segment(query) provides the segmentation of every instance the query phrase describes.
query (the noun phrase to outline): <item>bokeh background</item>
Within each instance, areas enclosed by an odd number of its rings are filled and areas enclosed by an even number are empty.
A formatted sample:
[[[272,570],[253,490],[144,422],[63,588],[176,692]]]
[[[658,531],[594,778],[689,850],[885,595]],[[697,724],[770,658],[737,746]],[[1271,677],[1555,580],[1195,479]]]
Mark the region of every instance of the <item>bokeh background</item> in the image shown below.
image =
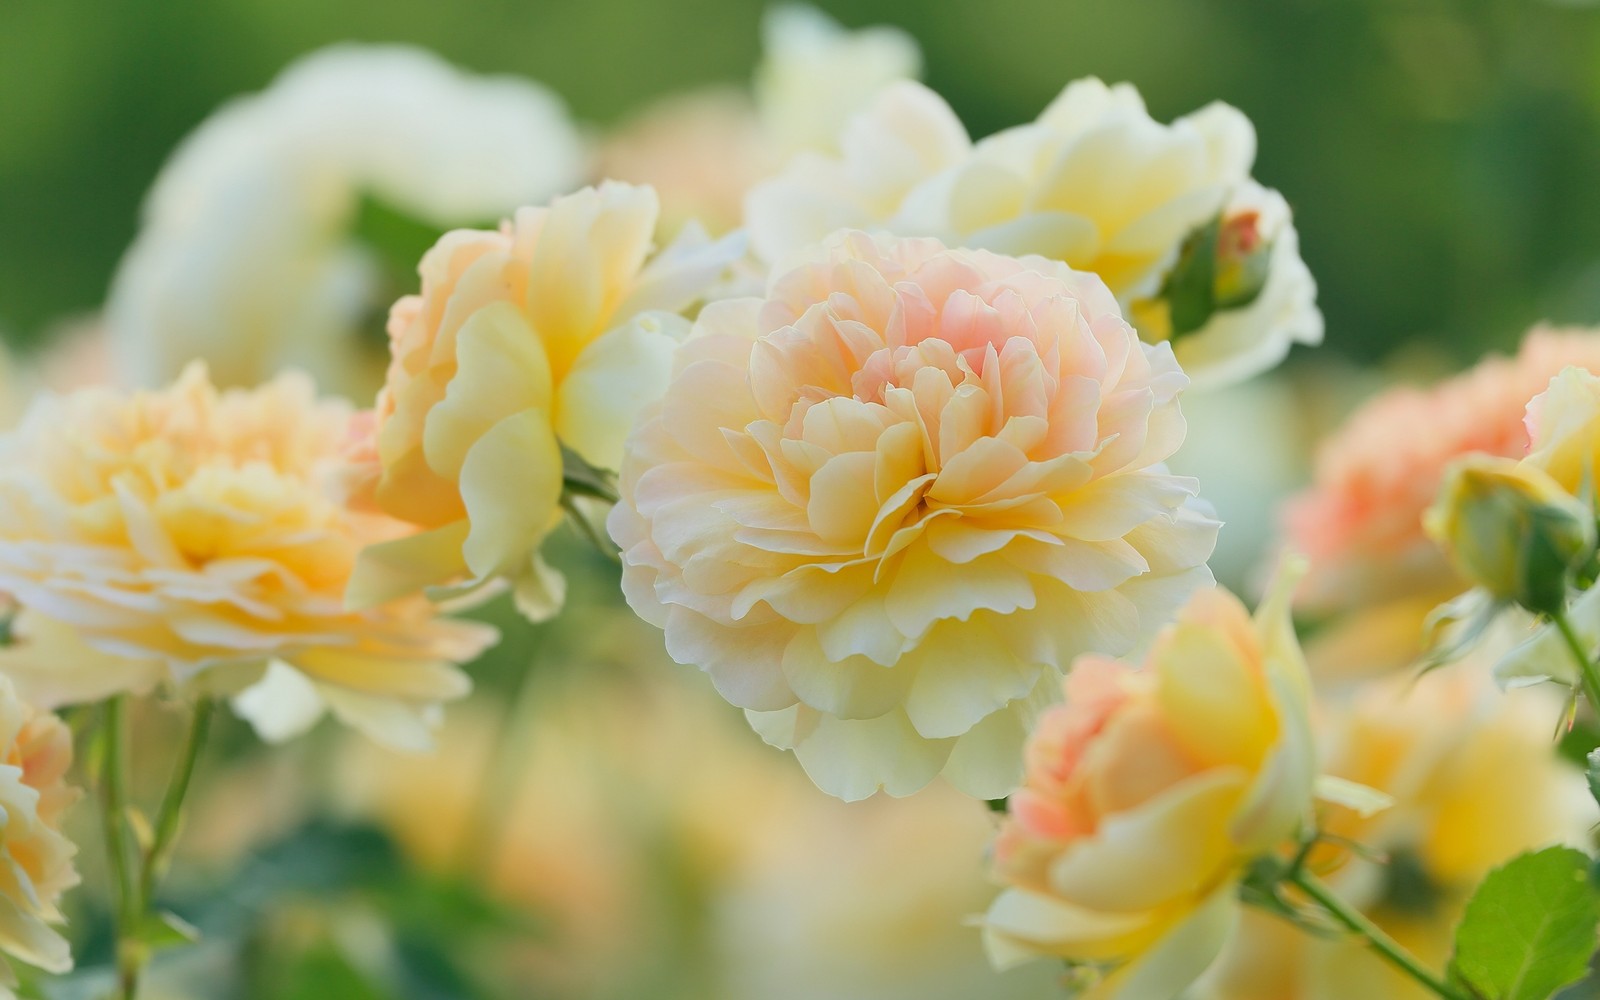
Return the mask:
[[[482,612],[507,629],[507,642],[472,670],[479,692],[449,716],[439,755],[390,756],[327,726],[270,755],[239,724],[224,725],[196,782],[198,800],[165,901],[201,932],[201,944],[158,960],[153,997],[370,998],[623,998],[912,1000],[1051,995],[1052,969],[993,975],[962,918],[988,902],[981,861],[992,819],[951,792],[845,806],[816,794],[790,759],[761,745],[694,673],[665,663],[658,637],[616,601],[614,571],[573,537],[557,558],[574,576],[573,612],[547,626],[528,626],[500,605]],[[1273,503],[1304,479],[1311,442],[1375,384],[1454,370],[1490,349],[1510,349],[1533,322],[1600,323],[1600,7],[1530,0],[998,0],[977,4],[819,0],[843,25],[898,24],[922,47],[925,81],[946,96],[976,137],[1031,118],[1068,80],[1089,74],[1136,83],[1162,121],[1221,98],[1249,114],[1261,140],[1255,176],[1289,197],[1327,321],[1327,342],[1267,379],[1188,406],[1195,433],[1178,465],[1201,476],[1229,525],[1218,575],[1247,589],[1271,537]],[[762,4],[740,0],[521,2],[500,0],[0,0],[0,337],[24,358],[93,323],[152,181],[177,142],[229,97],[260,90],[294,59],[335,41],[402,42],[424,46],[467,70],[517,74],[549,85],[596,134],[670,92],[721,82],[744,87],[757,60]],[[52,998],[98,996],[109,951],[105,906],[88,890],[73,897],[73,931],[84,972],[39,988]],[[137,723],[155,772],[173,721],[157,706]],[[92,833],[84,832],[86,879],[99,882]]]

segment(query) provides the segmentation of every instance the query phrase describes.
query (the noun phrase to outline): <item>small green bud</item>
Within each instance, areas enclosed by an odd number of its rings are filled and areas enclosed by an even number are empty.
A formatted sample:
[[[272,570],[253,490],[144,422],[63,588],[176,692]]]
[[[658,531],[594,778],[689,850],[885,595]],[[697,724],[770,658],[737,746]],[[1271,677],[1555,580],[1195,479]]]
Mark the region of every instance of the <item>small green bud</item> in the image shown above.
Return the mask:
[[[1541,470],[1513,460],[1475,454],[1460,461],[1449,470],[1435,504],[1424,515],[1424,527],[1466,578],[1498,600],[1514,603],[1536,613],[1552,615],[1564,610],[1575,573],[1593,558],[1596,546],[1596,514]]]

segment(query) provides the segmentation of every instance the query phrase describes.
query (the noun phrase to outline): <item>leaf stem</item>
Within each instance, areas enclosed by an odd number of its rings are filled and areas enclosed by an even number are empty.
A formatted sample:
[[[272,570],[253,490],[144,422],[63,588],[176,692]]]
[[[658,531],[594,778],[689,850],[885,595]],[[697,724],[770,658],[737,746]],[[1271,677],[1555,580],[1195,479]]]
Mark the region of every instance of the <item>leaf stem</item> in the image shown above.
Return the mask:
[[[1559,611],[1550,617],[1560,633],[1577,666],[1582,687],[1593,711],[1600,712],[1600,672],[1586,650],[1583,642],[1572,625],[1565,611]]]
[[[1445,1000],[1470,1000],[1467,996],[1428,970],[1419,960],[1362,913],[1341,899],[1326,885],[1309,872],[1301,869],[1289,875],[1288,880],[1318,904],[1340,923],[1364,940],[1381,957],[1434,995]]]

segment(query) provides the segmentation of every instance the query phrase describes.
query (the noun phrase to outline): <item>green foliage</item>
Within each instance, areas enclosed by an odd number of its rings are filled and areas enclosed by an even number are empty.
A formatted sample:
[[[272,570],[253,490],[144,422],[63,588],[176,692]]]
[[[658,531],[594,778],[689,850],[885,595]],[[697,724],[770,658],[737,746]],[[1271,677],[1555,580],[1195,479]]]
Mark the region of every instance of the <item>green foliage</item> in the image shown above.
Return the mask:
[[[1600,895],[1588,879],[1589,856],[1571,848],[1554,847],[1520,856],[1491,872],[1474,894],[1458,928],[1450,972],[1453,982],[1488,1000],[1544,1000],[1586,976],[1600,921]]]

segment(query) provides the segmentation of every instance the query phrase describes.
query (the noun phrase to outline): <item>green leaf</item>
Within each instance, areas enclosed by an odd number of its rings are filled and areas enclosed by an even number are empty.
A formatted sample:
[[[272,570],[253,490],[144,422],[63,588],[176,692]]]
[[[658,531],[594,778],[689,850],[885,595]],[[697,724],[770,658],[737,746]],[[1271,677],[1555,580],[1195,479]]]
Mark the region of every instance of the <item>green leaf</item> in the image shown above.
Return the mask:
[[[1586,756],[1586,776],[1589,790],[1596,801],[1600,803],[1600,747],[1589,752]]]
[[[1600,924],[1600,895],[1588,881],[1589,856],[1572,848],[1556,847],[1521,855],[1490,873],[1474,894],[1456,931],[1455,952],[1449,969],[1452,980],[1479,995],[1496,1000],[1543,1000],[1585,976]]]

